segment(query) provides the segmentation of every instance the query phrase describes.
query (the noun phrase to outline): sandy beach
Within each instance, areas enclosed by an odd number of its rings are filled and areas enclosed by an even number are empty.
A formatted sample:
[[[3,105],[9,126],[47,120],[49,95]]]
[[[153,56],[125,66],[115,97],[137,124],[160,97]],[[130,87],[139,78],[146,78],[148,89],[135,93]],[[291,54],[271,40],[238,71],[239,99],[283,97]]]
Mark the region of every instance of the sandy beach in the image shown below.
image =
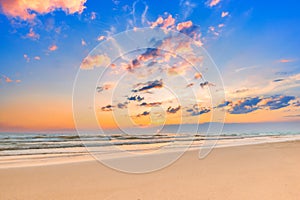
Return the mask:
[[[0,199],[142,199],[247,199],[299,199],[300,193],[300,141],[294,142],[273,143],[222,148],[214,149],[205,159],[199,160],[197,151],[186,152],[177,162],[166,168],[152,173],[142,174],[129,174],[116,171],[105,166],[96,161],[88,161],[71,163],[29,167],[9,168],[0,170]]]

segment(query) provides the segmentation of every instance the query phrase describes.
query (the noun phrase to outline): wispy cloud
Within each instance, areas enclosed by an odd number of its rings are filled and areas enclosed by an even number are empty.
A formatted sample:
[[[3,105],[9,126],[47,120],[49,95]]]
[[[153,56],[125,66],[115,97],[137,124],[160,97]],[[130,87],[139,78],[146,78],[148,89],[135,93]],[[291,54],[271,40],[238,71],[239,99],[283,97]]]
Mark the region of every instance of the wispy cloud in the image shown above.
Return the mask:
[[[193,107],[186,110],[186,112],[190,113],[191,116],[198,116],[203,114],[208,113],[211,111],[209,108],[201,107],[197,104],[193,105]]]
[[[123,103],[118,103],[117,106],[119,109],[123,109],[127,108],[127,102]]]
[[[222,19],[223,18],[229,15],[229,12],[224,12],[224,10],[221,14]]]
[[[167,113],[169,113],[174,114],[178,112],[181,108],[181,106],[180,106],[173,108],[170,106],[169,108],[168,106]]]
[[[7,76],[2,74],[3,75],[1,75],[6,83],[11,83],[15,81],[13,80]],[[21,80],[17,80],[14,82],[19,83],[21,82]],[[0,79],[1,81],[1,77]]]
[[[34,40],[38,40],[40,37],[40,35],[34,32],[33,29],[34,28],[30,28],[29,32],[26,36],[26,37],[31,39]]]
[[[14,81],[8,77],[5,77],[5,82],[10,83]]]
[[[208,2],[207,0],[207,4],[209,7],[213,7],[220,3],[220,0],[209,0]]]
[[[49,46],[48,50],[51,51],[56,51],[58,48],[58,46],[54,44],[50,46]]]
[[[91,12],[90,20],[91,18],[91,20],[95,20],[97,16],[97,13],[95,12]]]
[[[100,93],[106,90],[108,90],[114,87],[114,84],[112,83],[106,83],[101,86],[96,87],[97,92]]]
[[[36,60],[40,60],[42,59],[38,56],[35,56],[34,59]]]
[[[185,19],[191,15],[193,11],[196,6],[197,5],[189,0],[181,0],[180,3],[180,7],[182,8],[182,12],[184,19]]]
[[[155,88],[161,88],[163,87],[163,83],[162,79],[159,80],[149,81],[145,83],[141,83],[137,85],[141,86],[137,89],[132,90],[132,92],[140,92],[148,90]]]
[[[109,111],[113,111],[111,110],[115,107],[111,105],[107,105],[102,107],[101,106],[101,110],[106,112]]]
[[[90,55],[85,58],[81,64],[80,68],[82,69],[89,70],[94,69],[94,67],[104,67],[108,66],[111,62],[109,57],[105,55],[101,54],[97,55]]]
[[[62,1],[58,0],[42,0],[44,1],[36,0],[8,0],[10,1],[5,0],[1,0],[0,3],[2,9],[1,9],[3,13],[4,14],[9,17],[16,18],[23,20],[27,20],[29,21],[35,19],[38,13],[39,14],[43,15],[44,14],[50,13],[56,10],[63,10],[66,14],[82,13],[85,8],[84,4],[85,4],[87,0],[66,0]]]
[[[214,86],[216,85],[207,81],[206,81],[202,83],[200,83],[200,87],[203,88],[207,86]]]
[[[162,102],[154,102],[146,103],[148,102],[144,102],[140,104],[140,106],[149,107],[154,107],[158,106],[162,104]]]
[[[81,41],[81,45],[84,46],[88,45],[87,44],[85,40],[83,38]]]
[[[145,111],[140,114],[136,115],[136,117],[141,117],[150,115],[150,112],[149,111]]]
[[[105,39],[105,36],[102,35],[98,37],[97,40],[97,41],[101,41]]]
[[[280,59],[282,60],[278,60],[278,62],[283,63],[288,63],[296,61],[293,59]]]
[[[27,63],[28,61],[29,63],[30,59],[29,56],[26,54],[23,55],[23,56]]]

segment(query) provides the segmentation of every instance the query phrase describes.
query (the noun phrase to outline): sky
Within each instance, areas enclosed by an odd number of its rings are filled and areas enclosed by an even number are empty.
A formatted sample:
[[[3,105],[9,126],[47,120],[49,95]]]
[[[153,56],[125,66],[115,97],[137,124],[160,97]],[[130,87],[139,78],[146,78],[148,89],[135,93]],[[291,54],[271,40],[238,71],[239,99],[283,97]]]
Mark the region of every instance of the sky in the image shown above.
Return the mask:
[[[78,124],[87,129],[93,126],[86,118],[85,112],[96,114],[96,120],[103,128],[124,127],[135,125],[141,126],[186,123],[208,122],[212,120],[212,112],[219,111],[227,123],[276,122],[300,121],[300,36],[300,4],[297,0],[273,1],[212,0],[194,1],[189,0],[171,1],[120,1],[68,0],[64,1],[50,0],[0,0],[0,95],[0,131],[59,130],[72,130]],[[101,72],[103,76],[89,88],[91,100],[85,94],[86,90],[79,86],[80,80],[85,81]],[[160,42],[151,43],[153,30],[160,30]],[[220,98],[214,103],[210,100],[223,91],[226,98]],[[146,46],[133,52],[125,52],[131,48],[131,43],[137,47]],[[108,56],[115,53],[119,53],[115,60]],[[198,72],[191,64],[200,67]],[[82,102],[84,108],[76,108]],[[176,32],[172,37],[168,34]]]

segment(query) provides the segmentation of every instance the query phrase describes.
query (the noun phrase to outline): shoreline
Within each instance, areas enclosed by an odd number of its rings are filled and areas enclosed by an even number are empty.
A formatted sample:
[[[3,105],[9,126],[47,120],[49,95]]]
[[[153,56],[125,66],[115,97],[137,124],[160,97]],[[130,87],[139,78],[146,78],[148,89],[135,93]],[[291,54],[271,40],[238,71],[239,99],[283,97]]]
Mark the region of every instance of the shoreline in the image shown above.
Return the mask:
[[[20,168],[27,167],[40,167],[52,165],[62,165],[72,163],[77,163],[93,161],[101,162],[96,159],[86,148],[86,152],[82,153],[76,153],[63,155],[61,154],[40,154],[32,155],[0,156],[0,169]],[[268,144],[279,143],[300,142],[300,135],[291,135],[294,137],[288,138],[282,138],[278,137],[273,139],[269,141],[262,141],[239,143],[234,143],[222,145],[223,144],[217,144],[212,148],[210,152],[207,156],[215,149],[223,149],[235,147],[239,147],[248,146]],[[199,152],[201,146],[192,147],[192,144],[180,157],[185,155],[188,152]],[[116,157],[110,158],[106,158],[106,160],[119,159],[123,157],[113,155]],[[167,152],[163,153],[165,154],[171,153],[175,151],[170,151],[171,152]],[[132,156],[135,157],[134,153]]]

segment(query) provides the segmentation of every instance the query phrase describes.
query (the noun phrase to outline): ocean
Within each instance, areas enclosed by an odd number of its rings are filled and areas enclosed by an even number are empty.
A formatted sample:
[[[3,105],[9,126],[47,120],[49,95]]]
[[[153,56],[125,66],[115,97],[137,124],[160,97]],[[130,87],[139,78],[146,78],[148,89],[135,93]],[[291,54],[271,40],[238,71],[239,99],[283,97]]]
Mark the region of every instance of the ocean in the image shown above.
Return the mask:
[[[50,132],[0,133],[0,167],[17,166],[34,161],[37,163],[49,162],[52,160],[61,160],[89,156],[91,152],[98,154],[105,154],[106,158],[112,158],[120,156],[119,150],[132,152],[136,154],[147,153],[154,151],[158,151],[162,148],[172,151],[179,151],[182,149],[196,150],[204,146],[207,141],[211,141],[215,144],[214,148],[242,145],[300,140],[300,122],[290,122],[284,123],[279,123],[225,124],[222,132],[208,135],[205,133],[210,124],[204,124],[200,125],[198,131],[196,125],[182,125],[183,128],[178,132],[178,125],[168,125],[159,131],[154,127],[135,130],[126,129],[126,133],[119,130],[109,130],[104,133],[90,132],[82,133],[79,135],[76,131],[72,132]]]

